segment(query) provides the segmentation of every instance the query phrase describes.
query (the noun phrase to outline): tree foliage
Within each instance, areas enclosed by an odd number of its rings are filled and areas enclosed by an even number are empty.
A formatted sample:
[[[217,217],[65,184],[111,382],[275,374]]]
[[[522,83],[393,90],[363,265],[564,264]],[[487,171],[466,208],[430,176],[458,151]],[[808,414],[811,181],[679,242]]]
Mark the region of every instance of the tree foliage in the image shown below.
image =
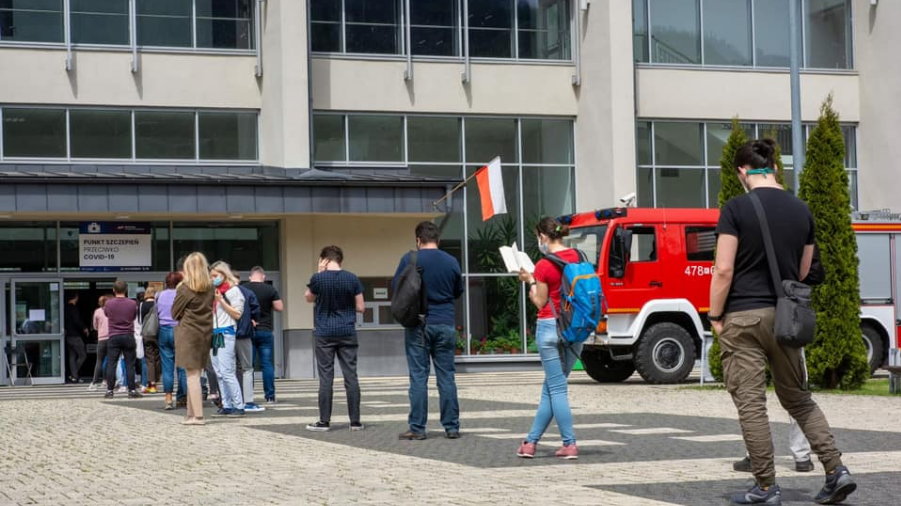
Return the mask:
[[[870,374],[859,322],[859,308],[860,304],[857,249],[855,235],[851,226],[849,184],[844,164],[845,148],[837,114],[832,107],[831,94],[823,103],[818,121],[808,140],[805,167],[800,177],[799,197],[806,201],[813,215],[822,264],[826,270],[826,280],[813,290],[813,306],[817,313],[817,327],[814,343],[807,347],[807,356],[810,382],[824,388],[858,389]]]

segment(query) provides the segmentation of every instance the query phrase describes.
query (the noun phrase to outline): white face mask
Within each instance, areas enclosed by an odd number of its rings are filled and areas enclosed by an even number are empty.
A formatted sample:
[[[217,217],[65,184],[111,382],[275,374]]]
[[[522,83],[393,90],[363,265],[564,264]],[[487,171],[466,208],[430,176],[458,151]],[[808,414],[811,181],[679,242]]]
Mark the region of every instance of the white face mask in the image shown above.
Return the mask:
[[[542,242],[540,238],[537,239],[538,244],[538,248],[540,252],[542,255],[546,255],[549,253],[549,249],[548,244]]]

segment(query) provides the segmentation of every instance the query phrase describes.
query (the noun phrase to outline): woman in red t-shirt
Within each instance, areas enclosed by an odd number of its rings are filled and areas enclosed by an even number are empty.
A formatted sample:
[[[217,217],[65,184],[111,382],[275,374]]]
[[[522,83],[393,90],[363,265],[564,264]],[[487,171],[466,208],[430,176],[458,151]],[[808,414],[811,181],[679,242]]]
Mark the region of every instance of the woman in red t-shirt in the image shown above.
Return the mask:
[[[531,430],[519,448],[517,455],[526,458],[534,457],[536,446],[552,419],[556,419],[563,445],[556,453],[556,457],[575,460],[578,456],[571,411],[568,401],[567,377],[581,351],[581,343],[561,345],[556,326],[555,316],[560,310],[560,290],[562,270],[550,260],[543,258],[536,265],[534,274],[521,269],[519,279],[529,284],[529,299],[538,309],[536,331],[536,340],[545,374],[540,401]],[[536,230],[539,249],[545,256],[554,255],[567,262],[578,262],[580,258],[577,251],[566,247],[561,239],[568,235],[569,229],[553,218],[545,217],[539,221]]]

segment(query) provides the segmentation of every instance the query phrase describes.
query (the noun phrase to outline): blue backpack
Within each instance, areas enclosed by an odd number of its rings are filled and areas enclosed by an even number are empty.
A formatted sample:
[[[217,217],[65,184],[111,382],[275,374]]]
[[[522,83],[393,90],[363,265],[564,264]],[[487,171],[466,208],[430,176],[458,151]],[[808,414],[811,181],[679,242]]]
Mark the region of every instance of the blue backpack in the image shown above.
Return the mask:
[[[558,314],[552,303],[552,308],[556,316],[558,334],[565,343],[580,343],[585,341],[592,333],[596,332],[597,326],[603,314],[605,301],[600,280],[593,266],[582,251],[576,250],[580,258],[579,262],[567,262],[555,254],[549,254],[545,257],[559,267],[562,272],[560,291],[561,306]]]

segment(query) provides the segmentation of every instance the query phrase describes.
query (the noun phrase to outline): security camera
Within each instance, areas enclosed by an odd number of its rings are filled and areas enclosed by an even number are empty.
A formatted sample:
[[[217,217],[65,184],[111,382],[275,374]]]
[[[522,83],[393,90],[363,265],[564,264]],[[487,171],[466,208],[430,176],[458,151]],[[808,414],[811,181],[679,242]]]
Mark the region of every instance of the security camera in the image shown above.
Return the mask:
[[[629,207],[633,205],[637,196],[635,192],[633,192],[623,196],[619,198],[619,202],[620,201],[624,207]]]

